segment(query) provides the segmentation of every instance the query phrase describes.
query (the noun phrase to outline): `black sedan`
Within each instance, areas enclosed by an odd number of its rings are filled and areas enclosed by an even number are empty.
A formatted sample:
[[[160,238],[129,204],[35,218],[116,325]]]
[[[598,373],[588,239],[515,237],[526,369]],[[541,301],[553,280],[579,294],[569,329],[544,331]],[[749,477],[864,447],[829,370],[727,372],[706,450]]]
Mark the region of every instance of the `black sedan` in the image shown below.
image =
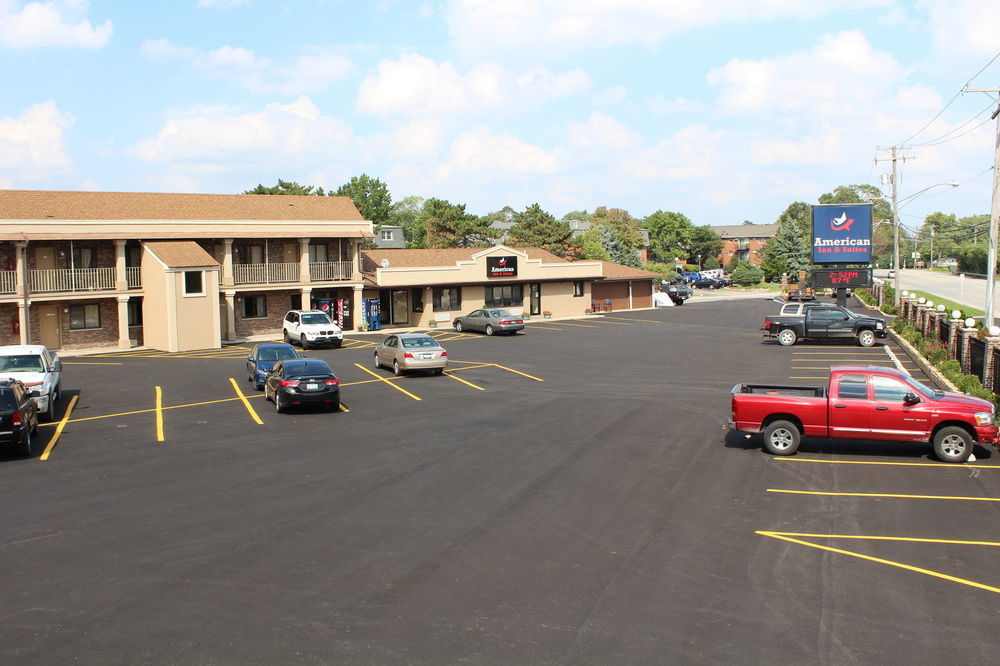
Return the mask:
[[[338,410],[340,404],[339,381],[327,363],[319,359],[296,359],[277,361],[267,376],[264,383],[264,398],[273,401],[277,412],[285,412],[290,406],[315,405],[323,405],[329,410]]]
[[[704,288],[717,289],[726,286],[725,282],[721,279],[704,276],[698,278],[693,282],[693,286],[700,289]]]

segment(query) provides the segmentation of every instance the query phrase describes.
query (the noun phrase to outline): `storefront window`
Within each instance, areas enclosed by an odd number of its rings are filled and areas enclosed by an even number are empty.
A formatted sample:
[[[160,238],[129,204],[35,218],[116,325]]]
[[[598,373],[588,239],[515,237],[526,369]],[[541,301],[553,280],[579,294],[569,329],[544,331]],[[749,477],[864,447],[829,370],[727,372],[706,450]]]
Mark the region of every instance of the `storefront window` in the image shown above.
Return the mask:
[[[449,288],[435,288],[433,294],[433,304],[434,310],[438,312],[447,311],[455,311],[460,310],[461,306],[460,288],[454,287]]]
[[[424,292],[423,288],[416,288],[411,290],[412,298],[412,310],[416,313],[422,313],[424,310]]]
[[[513,285],[502,285],[487,287],[485,295],[485,303],[486,307],[506,307],[521,306],[523,302],[523,286],[519,284]]]

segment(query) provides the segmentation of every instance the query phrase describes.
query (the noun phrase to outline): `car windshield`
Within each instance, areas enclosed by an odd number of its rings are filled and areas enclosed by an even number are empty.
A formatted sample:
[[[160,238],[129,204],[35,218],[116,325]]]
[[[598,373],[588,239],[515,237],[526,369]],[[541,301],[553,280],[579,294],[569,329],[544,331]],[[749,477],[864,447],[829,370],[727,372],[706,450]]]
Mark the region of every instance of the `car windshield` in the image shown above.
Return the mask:
[[[493,309],[489,310],[489,314],[494,317],[500,318],[511,317],[515,316],[509,311],[502,309]]]
[[[432,337],[426,336],[421,336],[423,337],[402,338],[402,345],[406,348],[423,348],[438,347],[438,343]]]
[[[326,314],[320,313],[314,313],[310,314],[303,314],[300,321],[304,324],[330,324],[332,323],[330,319]]]
[[[927,387],[923,384],[916,380],[911,378],[907,378],[906,382],[924,396],[928,398],[934,397],[938,392]]]
[[[0,372],[42,372],[44,369],[41,357],[38,355],[14,355],[0,357]]]
[[[294,359],[298,357],[296,352],[294,349],[286,348],[266,348],[259,351],[259,361],[272,361]]]

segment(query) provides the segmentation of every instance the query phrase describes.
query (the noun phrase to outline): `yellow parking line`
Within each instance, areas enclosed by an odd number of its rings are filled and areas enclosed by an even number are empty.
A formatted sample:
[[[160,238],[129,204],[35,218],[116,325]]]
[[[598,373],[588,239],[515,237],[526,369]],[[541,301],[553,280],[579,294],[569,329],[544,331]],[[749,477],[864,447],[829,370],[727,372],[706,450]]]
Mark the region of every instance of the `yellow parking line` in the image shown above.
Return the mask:
[[[664,323],[663,321],[655,320],[649,320],[633,318],[629,318],[609,317],[605,315],[603,319],[618,319],[626,321],[635,321],[649,323]]]
[[[467,370],[476,369],[484,367],[493,367],[494,364],[488,363],[480,363],[478,364],[455,368],[450,368],[448,372],[454,372]],[[453,363],[456,361],[452,361],[449,363]]]
[[[1000,465],[978,465],[947,463],[924,463],[902,462],[870,461],[836,460],[818,459],[791,457],[773,457],[772,460],[786,462],[808,462],[832,464],[884,465],[889,466],[913,466],[946,468],[956,470],[973,468],[978,469],[1000,469]]]
[[[560,325],[566,325],[578,327],[587,327],[596,328],[600,325],[590,325],[573,323],[565,321],[560,321]]]
[[[766,492],[809,495],[826,496],[863,497],[888,498],[911,499],[928,499],[947,500],[1000,502],[1000,498],[967,497],[959,496],[919,495],[902,494],[880,493],[842,492],[810,491],[778,489],[767,489]]]
[[[229,378],[230,381],[238,397],[243,403],[253,420],[259,425],[263,425],[263,422],[250,404],[246,397],[241,390],[234,378]]]
[[[162,408],[162,390],[160,386],[155,386],[155,401],[156,423],[156,431],[157,441],[161,442],[164,441]]]
[[[340,411],[347,413],[351,411],[345,406],[343,402],[339,403],[339,407]]]
[[[526,326],[526,331],[528,327],[534,330],[560,331],[564,329],[549,325],[541,325],[537,326],[533,324]]]
[[[385,378],[381,377],[367,368],[360,364],[354,363],[355,366],[373,376],[378,380],[384,382],[399,391],[418,401],[423,399],[413,394],[398,386],[393,382]]]
[[[598,322],[601,324],[624,325],[631,325],[633,324],[619,321],[613,321],[608,318],[603,317],[598,319],[588,319],[591,321]]]
[[[460,378],[455,376],[449,371],[445,371],[444,374],[455,380],[481,391],[485,391],[485,389],[479,386]],[[463,369],[469,369],[467,368],[460,368]]]
[[[513,373],[518,374],[539,382],[543,382],[544,380],[522,372],[512,369],[508,367],[497,364],[490,364],[498,368],[506,370]]]
[[[885,540],[966,545],[981,545],[997,547],[1000,543],[912,538],[847,535],[819,535],[761,531],[756,531],[757,534],[809,547],[859,558],[869,561],[896,567],[996,593],[1000,593],[1000,588],[934,571],[890,560],[879,558],[864,554],[805,541],[793,537]]]
[[[39,460],[44,461],[48,459],[68,421],[71,414],[78,399],[78,395],[73,395],[67,407],[65,414],[57,426],[56,430]]]

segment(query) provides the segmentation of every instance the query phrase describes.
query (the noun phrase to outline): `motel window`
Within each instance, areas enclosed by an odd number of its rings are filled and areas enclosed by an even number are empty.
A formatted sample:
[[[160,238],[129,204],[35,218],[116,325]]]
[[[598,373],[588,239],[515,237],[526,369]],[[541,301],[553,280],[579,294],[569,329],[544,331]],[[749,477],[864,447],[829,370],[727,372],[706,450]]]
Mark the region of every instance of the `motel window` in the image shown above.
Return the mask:
[[[266,296],[262,294],[244,296],[242,300],[243,304],[243,318],[262,318],[267,316]]]
[[[73,268],[78,269],[90,269],[96,267],[96,253],[95,248],[84,246],[74,246],[72,254],[72,258]]]
[[[381,240],[390,241],[393,239],[393,234],[392,230],[381,230],[381,237],[380,235]]]
[[[499,285],[486,288],[485,299],[485,303],[486,307],[506,307],[521,306],[523,302],[523,285],[517,284],[512,285]]]
[[[423,288],[416,288],[411,290],[412,310],[414,312],[418,312],[422,313],[424,310],[424,292]]]
[[[69,306],[70,324],[70,330],[92,329],[96,329],[100,328],[100,309],[98,304],[86,304],[82,305],[73,305]]]
[[[204,295],[203,279],[203,275],[202,271],[184,271],[184,291],[185,295]]]
[[[329,261],[328,256],[328,246],[325,244],[309,244],[309,257],[310,263],[325,263]]]
[[[141,326],[143,322],[142,315],[142,300],[130,299],[127,304],[128,320],[128,326]]]
[[[261,264],[265,263],[264,256],[264,245],[233,245],[234,262],[238,264]]]
[[[434,310],[438,312],[459,310],[461,306],[460,288],[456,287],[448,288],[435,288],[433,292],[433,304]]]
[[[573,297],[582,297],[584,294],[584,283],[581,281],[573,281]]]

